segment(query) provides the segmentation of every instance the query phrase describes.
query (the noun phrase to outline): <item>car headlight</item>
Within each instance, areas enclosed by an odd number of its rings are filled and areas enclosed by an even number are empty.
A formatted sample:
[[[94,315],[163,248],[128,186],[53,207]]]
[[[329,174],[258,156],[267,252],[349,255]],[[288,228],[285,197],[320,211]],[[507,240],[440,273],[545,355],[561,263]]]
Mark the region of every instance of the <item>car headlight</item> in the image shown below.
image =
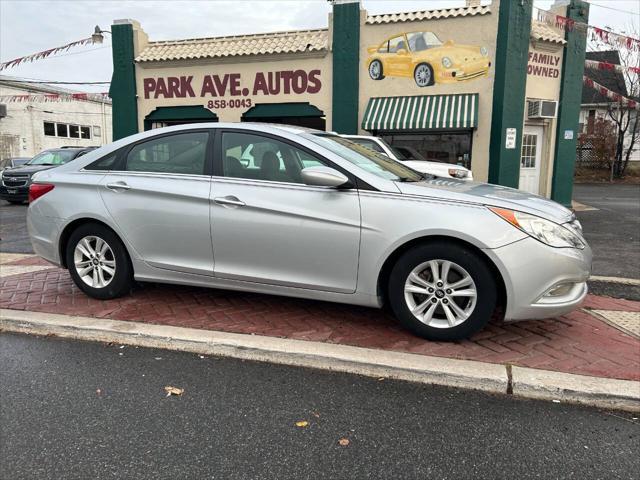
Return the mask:
[[[484,46],[483,45],[480,49],[480,51],[481,55],[485,57],[488,56],[488,49]]]
[[[490,210],[517,228],[543,243],[556,248],[574,248],[583,249],[585,244],[580,235],[574,230],[548,220],[526,213],[494,207],[490,207]]]
[[[445,57],[442,58],[442,65],[446,68],[451,68],[453,64],[451,59],[450,58],[445,56]]]
[[[450,169],[449,168],[448,173],[451,177],[458,178],[465,178],[469,175],[467,170],[457,169]]]

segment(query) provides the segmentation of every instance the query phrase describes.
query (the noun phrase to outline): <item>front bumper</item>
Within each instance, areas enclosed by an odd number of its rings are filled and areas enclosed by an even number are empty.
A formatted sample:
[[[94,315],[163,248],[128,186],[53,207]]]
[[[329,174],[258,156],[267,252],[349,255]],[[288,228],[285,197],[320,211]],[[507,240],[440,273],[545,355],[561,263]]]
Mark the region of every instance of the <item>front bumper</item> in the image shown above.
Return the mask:
[[[440,72],[437,81],[440,83],[454,83],[469,80],[488,75],[491,63],[487,58],[475,61],[467,62],[459,67],[445,68],[443,67]]]
[[[28,201],[29,186],[9,187],[4,186],[0,182],[0,199],[6,200],[17,201]]]
[[[512,321],[555,317],[569,312],[577,308],[582,302],[587,294],[587,281],[591,272],[592,252],[587,244],[583,250],[550,247],[530,237],[499,248],[485,251],[494,261],[500,270],[505,283],[507,298],[505,321]]]

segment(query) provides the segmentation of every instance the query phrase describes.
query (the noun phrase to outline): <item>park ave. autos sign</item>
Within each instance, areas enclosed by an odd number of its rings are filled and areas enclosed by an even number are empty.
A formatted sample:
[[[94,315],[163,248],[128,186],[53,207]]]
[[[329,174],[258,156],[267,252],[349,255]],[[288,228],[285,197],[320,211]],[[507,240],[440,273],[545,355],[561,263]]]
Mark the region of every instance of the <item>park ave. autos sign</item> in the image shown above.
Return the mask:
[[[321,77],[321,71],[317,69],[308,71],[300,70],[292,70],[261,72],[257,72],[249,79],[245,78],[239,73],[213,74],[206,75],[198,81],[194,81],[194,75],[143,78],[144,99],[200,98],[206,103],[207,108],[247,108],[253,106],[251,97],[262,96],[315,94],[320,92],[322,87]]]

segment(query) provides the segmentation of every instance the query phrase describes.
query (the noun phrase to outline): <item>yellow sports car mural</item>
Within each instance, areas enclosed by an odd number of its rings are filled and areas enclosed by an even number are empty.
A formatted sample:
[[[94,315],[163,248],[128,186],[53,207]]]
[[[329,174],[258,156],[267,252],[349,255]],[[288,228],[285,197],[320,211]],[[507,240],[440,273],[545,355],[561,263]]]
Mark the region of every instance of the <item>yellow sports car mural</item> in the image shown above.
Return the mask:
[[[442,42],[433,32],[409,32],[392,36],[379,45],[368,48],[369,57],[367,61],[367,66],[370,77],[374,80],[381,80],[386,76],[413,77],[418,87],[424,87],[439,83],[453,83],[472,79],[487,75],[491,65],[487,48],[469,45],[456,45],[452,41]]]

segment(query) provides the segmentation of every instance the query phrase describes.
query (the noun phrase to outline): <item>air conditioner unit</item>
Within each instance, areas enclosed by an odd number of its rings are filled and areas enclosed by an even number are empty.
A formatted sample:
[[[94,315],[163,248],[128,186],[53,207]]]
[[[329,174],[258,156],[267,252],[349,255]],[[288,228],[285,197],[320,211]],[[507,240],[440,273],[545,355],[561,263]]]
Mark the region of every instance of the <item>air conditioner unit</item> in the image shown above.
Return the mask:
[[[558,101],[538,100],[528,100],[528,105],[527,116],[529,119],[542,118],[556,118],[557,114]]]

